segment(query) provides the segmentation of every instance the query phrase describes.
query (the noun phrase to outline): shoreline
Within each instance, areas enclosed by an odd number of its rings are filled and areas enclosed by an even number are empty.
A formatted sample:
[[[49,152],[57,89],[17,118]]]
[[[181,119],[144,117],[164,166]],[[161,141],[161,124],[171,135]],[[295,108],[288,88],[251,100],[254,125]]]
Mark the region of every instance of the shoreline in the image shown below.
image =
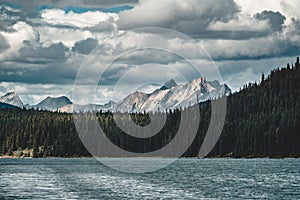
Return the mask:
[[[152,159],[286,159],[290,158],[295,159],[300,159],[300,157],[293,156],[279,157],[267,157],[269,156],[261,157],[227,157],[229,156],[222,157],[218,156],[214,157],[207,157],[203,158],[193,157],[182,157],[178,158],[168,157],[95,157],[91,156],[73,157],[40,157],[36,158],[30,157],[21,157],[13,156],[1,155],[0,157],[0,161],[2,159],[55,159],[73,159],[71,158],[78,159],[85,159],[90,158],[101,159],[105,159],[110,158],[114,159],[123,158],[121,159],[128,158],[137,158],[141,159],[145,158]]]

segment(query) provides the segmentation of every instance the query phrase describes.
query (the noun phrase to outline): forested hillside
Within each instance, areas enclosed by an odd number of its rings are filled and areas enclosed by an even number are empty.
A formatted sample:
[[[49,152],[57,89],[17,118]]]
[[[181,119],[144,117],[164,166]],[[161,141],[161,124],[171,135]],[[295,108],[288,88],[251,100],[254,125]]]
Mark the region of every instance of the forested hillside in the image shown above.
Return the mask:
[[[266,79],[263,74],[261,84],[251,84],[245,87],[240,92],[229,97],[228,104],[228,109],[225,126],[221,137],[218,144],[210,155],[224,155],[229,154],[235,157],[256,157],[260,156],[281,157],[293,156],[296,157],[300,156],[300,69],[299,58],[297,58],[297,62],[291,66],[288,64],[286,68],[273,70],[270,75]]]
[[[261,83],[256,83],[245,86],[240,92],[230,95],[227,102],[227,113],[225,125],[221,136],[217,144],[208,157],[221,157],[225,156],[236,157],[300,157],[300,151],[300,70],[299,57],[296,63],[290,66],[272,71],[268,78],[263,75]],[[2,107],[0,110],[0,155],[10,155],[39,157],[58,156],[62,157],[83,156],[88,156],[90,155],[83,145],[77,134],[72,114],[30,110],[25,110]],[[110,140],[121,148],[134,152],[147,152],[156,150],[169,143],[176,134],[180,121],[180,115],[181,111],[179,109],[168,113],[168,117],[164,128],[155,136],[148,139],[138,139],[123,133],[116,125],[114,121],[112,113],[97,113],[97,119]],[[187,108],[194,110],[196,106],[200,107],[200,116],[199,129],[196,138],[190,147],[183,156],[190,157],[197,156],[203,139],[206,133],[210,119],[211,102],[206,102]],[[131,118],[139,125],[146,125],[149,121],[149,114],[131,114]],[[86,117],[92,117],[92,113],[87,113]]]

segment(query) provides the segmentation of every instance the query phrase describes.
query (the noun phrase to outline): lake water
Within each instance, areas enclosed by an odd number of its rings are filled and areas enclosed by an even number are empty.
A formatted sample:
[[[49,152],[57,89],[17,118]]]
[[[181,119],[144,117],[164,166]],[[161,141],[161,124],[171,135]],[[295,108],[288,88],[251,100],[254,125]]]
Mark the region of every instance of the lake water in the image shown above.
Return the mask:
[[[116,171],[105,166],[95,159],[90,158],[76,159],[65,159],[49,158],[47,159],[0,159],[0,199],[115,199],[180,199],[233,198],[242,199],[247,198],[296,199],[300,199],[300,159],[283,159],[279,160],[271,159],[181,159],[166,168],[153,172],[138,174],[133,174]],[[119,159],[120,163],[131,162],[131,159]],[[150,162],[146,158],[145,161]]]

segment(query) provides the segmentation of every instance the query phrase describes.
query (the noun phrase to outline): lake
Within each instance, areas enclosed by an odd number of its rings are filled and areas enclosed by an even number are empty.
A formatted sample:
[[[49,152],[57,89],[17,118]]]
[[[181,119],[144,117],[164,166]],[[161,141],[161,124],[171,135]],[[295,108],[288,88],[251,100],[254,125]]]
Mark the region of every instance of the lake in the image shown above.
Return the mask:
[[[180,159],[169,166],[158,171],[139,174],[135,174],[120,172],[110,168],[102,164],[97,160],[92,158],[47,158],[45,159],[0,159],[0,199],[116,199],[180,199],[233,198],[242,199],[247,198],[296,199],[300,199],[300,159]],[[117,160],[121,165],[125,162],[132,162],[133,158],[124,159]],[[135,158],[142,160],[149,163],[149,159],[143,158]]]

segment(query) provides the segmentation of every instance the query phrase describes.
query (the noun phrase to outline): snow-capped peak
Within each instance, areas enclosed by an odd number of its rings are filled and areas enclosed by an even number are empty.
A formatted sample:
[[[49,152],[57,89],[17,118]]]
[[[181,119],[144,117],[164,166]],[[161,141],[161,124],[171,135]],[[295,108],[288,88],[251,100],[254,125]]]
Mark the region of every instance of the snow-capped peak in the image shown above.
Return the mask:
[[[22,101],[17,93],[13,92],[10,92],[4,95],[5,96],[0,97],[0,102],[16,106],[22,108],[24,106]]]
[[[210,99],[217,98],[223,95],[227,95],[231,93],[230,88],[226,85],[220,84],[219,81],[206,81],[206,79],[201,77],[192,81],[181,85],[177,85],[173,79],[165,83],[164,86],[150,94],[138,93],[134,93],[129,95],[124,99],[120,101],[116,107],[116,111],[127,112],[133,112],[154,111],[161,110],[161,111],[183,107],[181,108],[187,107],[196,103],[206,101]]]
[[[67,105],[72,104],[72,103],[68,97],[63,96],[55,98],[51,97],[48,97],[42,101],[38,104],[32,107],[35,108],[36,108],[44,110],[50,110],[48,111],[56,110],[62,107]]]

